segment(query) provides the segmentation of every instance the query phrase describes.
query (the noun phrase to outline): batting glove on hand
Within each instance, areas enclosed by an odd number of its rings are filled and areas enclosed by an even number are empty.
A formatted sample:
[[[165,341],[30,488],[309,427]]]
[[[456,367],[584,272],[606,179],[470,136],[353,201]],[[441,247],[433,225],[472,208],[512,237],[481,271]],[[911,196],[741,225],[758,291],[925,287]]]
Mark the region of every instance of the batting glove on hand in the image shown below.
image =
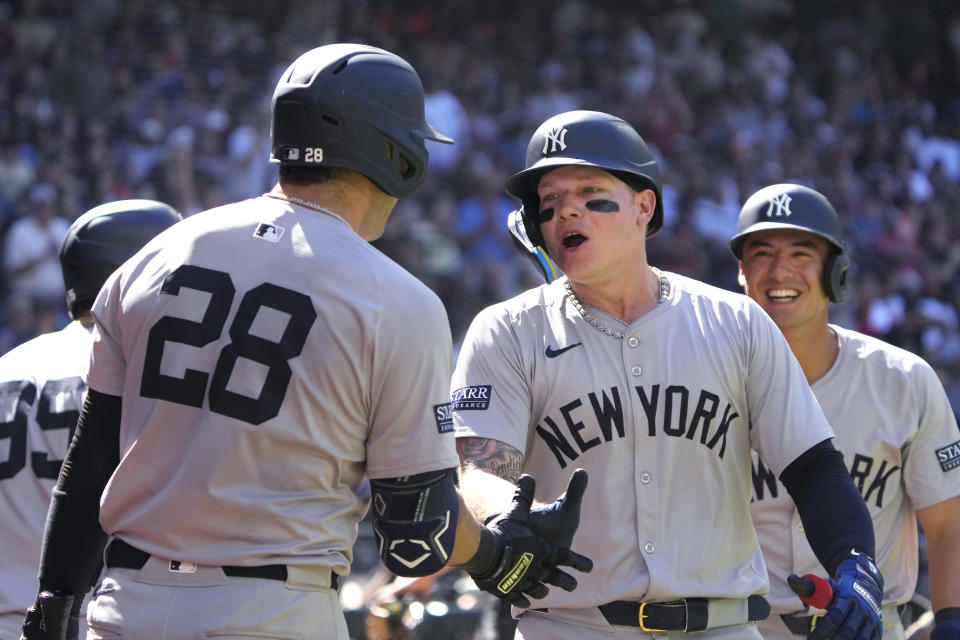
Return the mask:
[[[834,577],[827,581],[810,574],[801,577],[790,575],[787,582],[806,604],[827,610],[808,637],[812,640],[825,640],[833,638],[844,640],[879,640],[883,632],[881,603],[883,590],[883,578],[872,559],[862,552],[842,562],[837,569]]]
[[[67,595],[58,595],[48,591],[41,591],[38,595],[35,603],[28,608],[22,628],[22,634],[19,640],[77,640],[79,632],[79,615],[82,599],[71,594]]]
[[[535,489],[535,481],[530,475],[523,475],[518,481],[511,508],[489,522],[482,532],[480,548],[475,558],[463,567],[471,575],[478,587],[517,607],[526,608],[530,606],[529,598],[544,598],[549,591],[547,583],[571,592],[577,585],[576,578],[558,568],[564,565],[583,572],[592,570],[592,561],[570,550],[553,544],[536,535],[530,525],[530,510]],[[568,488],[569,509],[579,510],[579,498],[570,501],[570,486]],[[483,559],[493,557],[492,563]],[[577,484],[586,480],[578,479]]]
[[[587,487],[588,473],[582,469],[576,469],[568,482],[567,490],[550,505],[530,510],[530,526],[536,535],[559,547],[567,549],[571,547],[574,535],[579,525],[581,501]]]

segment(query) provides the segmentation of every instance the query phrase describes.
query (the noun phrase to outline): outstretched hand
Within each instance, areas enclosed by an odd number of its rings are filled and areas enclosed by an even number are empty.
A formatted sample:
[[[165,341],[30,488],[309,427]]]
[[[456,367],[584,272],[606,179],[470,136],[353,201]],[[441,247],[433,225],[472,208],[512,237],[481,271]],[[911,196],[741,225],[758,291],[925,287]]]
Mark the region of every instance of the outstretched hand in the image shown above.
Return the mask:
[[[581,502],[588,484],[588,473],[582,469],[577,469],[572,474],[565,492],[559,497],[552,504],[530,510],[530,525],[536,535],[561,548],[569,549],[572,545],[572,540],[579,524]]]
[[[547,583],[571,592],[578,583],[573,576],[558,567],[565,566],[584,572],[592,570],[592,561],[588,558],[556,544],[544,536],[537,535],[531,527],[531,507],[535,490],[535,479],[526,474],[518,480],[510,509],[489,522],[482,535],[497,545],[495,560],[488,569],[465,566],[479,588],[523,609],[530,606],[529,598],[544,598],[548,592]],[[545,509],[554,511],[562,521],[556,537],[571,540],[579,522],[579,506],[586,484],[586,471],[579,471],[572,477],[566,494]],[[482,539],[481,547],[487,544]]]

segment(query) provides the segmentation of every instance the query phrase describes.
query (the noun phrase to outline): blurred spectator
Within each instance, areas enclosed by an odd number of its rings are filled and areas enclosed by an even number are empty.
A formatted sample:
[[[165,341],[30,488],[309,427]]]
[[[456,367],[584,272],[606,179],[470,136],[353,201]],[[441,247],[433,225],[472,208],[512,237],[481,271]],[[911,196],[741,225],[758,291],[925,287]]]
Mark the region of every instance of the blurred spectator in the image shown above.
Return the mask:
[[[746,46],[745,57],[747,61],[746,69],[752,81],[760,90],[760,96],[764,102],[779,104],[783,103],[789,91],[791,74],[794,70],[794,64],[789,54],[778,39],[765,38],[757,34],[750,34],[746,39]]]
[[[8,297],[3,310],[3,323],[0,327],[0,352],[5,353],[14,347],[38,335],[36,314],[34,304],[30,296],[22,294],[16,294]]]
[[[35,179],[35,173],[33,168],[24,158],[18,145],[11,141],[2,145],[0,152],[0,198],[13,202],[18,200]]]
[[[4,243],[4,267],[7,286],[13,295],[29,296],[39,307],[65,307],[63,292],[64,287],[59,259],[59,250],[70,224],[68,220],[55,214],[56,190],[51,184],[39,183],[31,188],[23,203],[24,215],[11,224]]]
[[[691,214],[694,227],[698,237],[702,240],[711,241],[726,249],[727,241],[731,235],[730,230],[736,228],[741,202],[736,186],[727,181],[718,180],[716,176],[702,176],[700,183],[703,190],[696,196],[691,204]]]
[[[506,233],[508,216],[518,206],[504,194],[501,177],[487,169],[471,181],[473,187],[470,194],[459,202],[455,235],[461,246],[468,270],[473,274],[471,286],[481,285],[480,289],[487,288],[496,300],[511,297],[517,290],[517,277],[513,259],[518,256],[508,233]]]
[[[462,0],[443,3],[367,0],[361,3],[240,0],[229,3],[121,3],[105,0],[80,5],[48,0],[0,2],[0,227],[4,232],[5,266],[30,243],[13,238],[33,215],[27,196],[35,185],[48,185],[57,195],[55,210],[73,212],[113,198],[150,197],[175,203],[185,214],[263,192],[275,181],[276,167],[267,161],[269,138],[263,89],[274,85],[291,52],[335,40],[366,42],[396,50],[423,71],[430,120],[457,139],[456,146],[431,145],[431,174],[424,188],[400,204],[380,247],[426,281],[446,303],[454,337],[460,336],[477,310],[536,283],[536,274],[509,244],[501,219],[516,203],[504,198],[501,182],[524,162],[527,130],[551,114],[577,108],[614,112],[634,123],[650,143],[663,172],[664,242],[650,245],[657,264],[738,291],[735,281],[722,279],[733,261],[725,245],[741,195],[775,181],[800,181],[828,194],[844,213],[857,279],[849,300],[831,316],[907,348],[933,350],[946,386],[960,395],[960,365],[952,356],[960,329],[942,319],[959,311],[960,274],[960,141],[960,18],[948,3],[886,3],[880,12],[870,3],[801,3],[796,0],[644,3],[625,12],[622,2],[563,0],[544,18],[543,4],[493,0],[481,6]],[[0,291],[0,304],[14,289],[10,279]]]
[[[457,96],[447,89],[443,88],[438,88],[425,94],[425,114],[429,122],[434,123],[437,129],[448,133],[455,141],[453,145],[437,143],[433,141],[426,142],[430,155],[430,171],[440,175],[445,175],[451,172],[454,168],[465,147],[469,146],[469,137],[470,125],[466,111]]]

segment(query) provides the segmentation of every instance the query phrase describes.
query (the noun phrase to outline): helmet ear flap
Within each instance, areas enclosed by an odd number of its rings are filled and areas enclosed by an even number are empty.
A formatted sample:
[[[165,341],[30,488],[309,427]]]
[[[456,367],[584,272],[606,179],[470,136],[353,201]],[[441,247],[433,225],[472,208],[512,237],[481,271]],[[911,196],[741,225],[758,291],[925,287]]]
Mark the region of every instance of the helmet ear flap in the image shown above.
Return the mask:
[[[526,232],[527,237],[533,246],[543,248],[545,253],[545,244],[540,230],[540,226],[538,218],[539,208],[539,199],[529,199],[523,199],[520,213]]]
[[[847,274],[850,264],[849,257],[845,251],[832,250],[830,256],[826,259],[822,275],[822,285],[826,294],[831,302],[838,303],[844,302],[847,297]]]
[[[535,265],[547,283],[554,281],[560,274],[557,267],[546,253],[545,249],[540,245],[532,243],[527,232],[528,227],[524,219],[524,210],[522,206],[519,210],[515,210],[510,213],[508,219],[508,229],[515,247],[528,259]]]

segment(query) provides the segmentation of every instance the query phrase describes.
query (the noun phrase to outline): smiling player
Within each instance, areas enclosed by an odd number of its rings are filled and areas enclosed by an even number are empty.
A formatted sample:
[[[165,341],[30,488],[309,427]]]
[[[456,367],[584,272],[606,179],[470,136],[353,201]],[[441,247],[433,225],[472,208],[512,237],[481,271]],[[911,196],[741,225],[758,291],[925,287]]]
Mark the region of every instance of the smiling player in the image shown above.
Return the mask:
[[[769,314],[786,337],[837,436],[835,441],[870,511],[875,532],[878,565],[884,577],[884,640],[904,637],[897,608],[912,597],[918,574],[917,516],[927,535],[932,605],[938,619],[933,638],[960,638],[960,471],[960,457],[952,456],[960,438],[954,415],[936,373],[922,358],[869,336],[828,323],[829,303],[845,300],[849,259],[840,219],[832,205],[820,192],[798,184],[775,184],[757,191],[744,203],[730,248],[739,261],[741,283],[747,293]],[[814,620],[811,612],[793,593],[787,583],[788,574],[822,573],[806,540],[796,506],[765,463],[764,456],[754,454],[754,497],[751,510],[771,579],[770,601],[774,615],[759,624],[765,639],[805,636]]]

